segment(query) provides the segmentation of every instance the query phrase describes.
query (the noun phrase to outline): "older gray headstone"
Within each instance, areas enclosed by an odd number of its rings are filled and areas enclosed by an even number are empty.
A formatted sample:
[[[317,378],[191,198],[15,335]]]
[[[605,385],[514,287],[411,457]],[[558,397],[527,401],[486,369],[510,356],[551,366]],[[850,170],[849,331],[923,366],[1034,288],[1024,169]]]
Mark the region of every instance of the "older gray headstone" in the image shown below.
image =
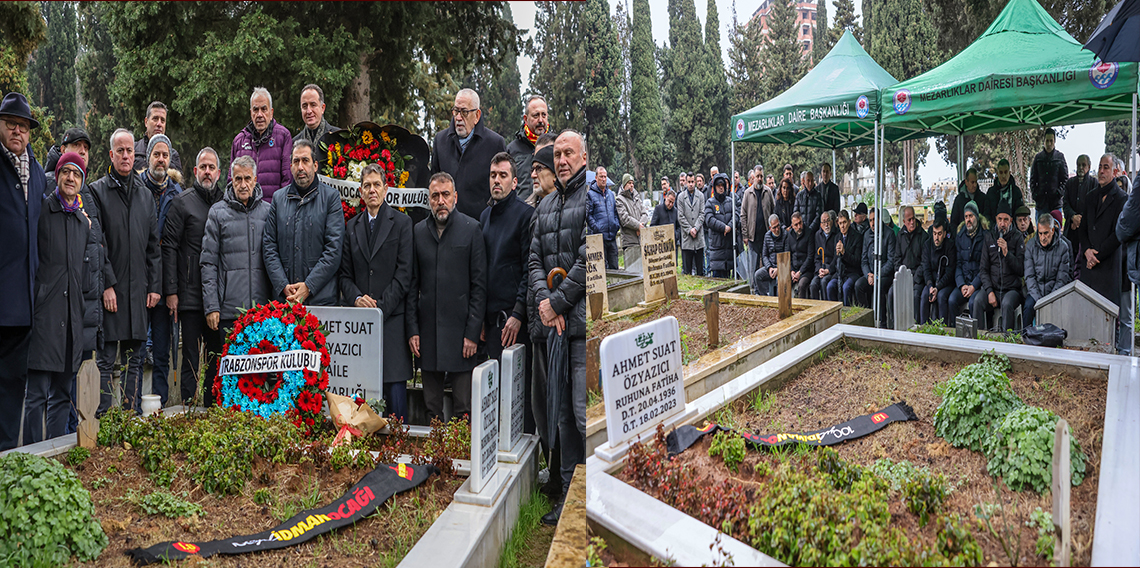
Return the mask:
[[[894,330],[907,331],[915,320],[913,310],[913,299],[912,295],[913,285],[913,278],[911,270],[905,266],[900,266],[896,272],[893,285],[895,293],[893,298]]]

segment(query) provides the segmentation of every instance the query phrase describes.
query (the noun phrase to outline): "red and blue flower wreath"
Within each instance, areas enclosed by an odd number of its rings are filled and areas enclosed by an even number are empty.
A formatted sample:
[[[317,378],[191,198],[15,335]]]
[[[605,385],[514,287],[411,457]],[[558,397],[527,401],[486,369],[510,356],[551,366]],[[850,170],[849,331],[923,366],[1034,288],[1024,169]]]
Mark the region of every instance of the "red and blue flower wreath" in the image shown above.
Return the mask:
[[[319,320],[301,304],[289,305],[275,301],[247,311],[235,324],[225,343],[222,355],[252,355],[297,350],[318,351],[321,356],[321,369],[319,373],[310,370],[236,375],[222,375],[220,370],[214,385],[214,394],[219,405],[263,416],[288,415],[294,423],[307,432],[314,426],[321,413],[328,384],[328,375],[326,369],[330,362],[325,335],[321,330]]]

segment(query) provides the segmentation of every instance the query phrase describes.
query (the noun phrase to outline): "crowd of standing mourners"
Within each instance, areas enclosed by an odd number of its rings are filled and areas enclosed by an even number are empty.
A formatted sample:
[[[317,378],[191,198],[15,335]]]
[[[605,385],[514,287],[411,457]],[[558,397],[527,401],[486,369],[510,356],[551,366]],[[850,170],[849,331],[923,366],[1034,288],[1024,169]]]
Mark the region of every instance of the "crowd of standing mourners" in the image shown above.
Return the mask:
[[[39,127],[23,94],[9,93],[0,105],[0,249],[0,290],[9,300],[0,313],[0,451],[76,431],[75,378],[82,361],[94,357],[100,376],[99,415],[111,408],[113,383],[121,368],[121,405],[139,412],[145,364],[152,367],[152,391],[168,404],[173,351],[181,340],[179,388],[182,401],[192,401],[201,388],[204,406],[212,406],[218,353],[240,312],[272,300],[327,306],[377,307],[384,315],[383,395],[388,413],[407,418],[408,384],[419,367],[428,417],[443,417],[448,388],[455,417],[471,413],[471,372],[478,363],[520,343],[533,355],[525,383],[530,394],[525,429],[540,433],[552,471],[545,489],[558,503],[543,521],[556,524],[575,465],[585,461],[585,236],[596,183],[587,183],[588,149],[584,136],[573,130],[550,133],[547,102],[539,95],[527,98],[520,128],[508,141],[484,126],[478,93],[466,88],[455,95],[451,126],[436,135],[432,149],[428,190],[429,216],[418,223],[386,204],[387,172],[376,163],[363,168],[359,190],[364,211],[345,222],[340,194],[317,176],[323,155],[316,147],[325,134],[340,130],[325,120],[324,91],[310,83],[299,94],[304,126],[295,135],[274,119],[273,96],[263,87],[251,91],[249,123],[232,139],[228,172],[213,147],[198,150],[188,178],[166,130],[169,109],[157,100],[145,110],[145,135],[138,140],[130,130],[119,128],[108,139],[111,167],[98,178],[86,167],[94,144],[83,128],[70,128],[41,164],[29,147],[30,132]],[[628,175],[616,201],[603,173],[598,176],[610,235],[622,230],[627,250],[650,219]],[[550,331],[567,336],[567,380],[548,386],[546,344]],[[562,390],[556,415],[548,415],[546,400],[554,387]],[[568,274],[560,284],[548,288],[547,275],[559,268]],[[556,424],[557,436],[548,437],[547,424]]]

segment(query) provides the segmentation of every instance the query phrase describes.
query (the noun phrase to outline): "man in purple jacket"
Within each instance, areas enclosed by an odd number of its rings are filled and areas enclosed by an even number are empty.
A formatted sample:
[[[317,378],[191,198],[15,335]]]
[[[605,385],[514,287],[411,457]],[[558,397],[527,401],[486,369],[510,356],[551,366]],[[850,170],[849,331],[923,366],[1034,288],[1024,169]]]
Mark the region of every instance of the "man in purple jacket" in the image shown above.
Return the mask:
[[[233,139],[230,161],[242,156],[251,156],[257,164],[257,180],[263,191],[263,200],[271,203],[273,192],[293,182],[290,169],[293,141],[289,131],[273,119],[272,97],[264,87],[258,87],[253,90],[250,101],[250,109],[251,121]]]

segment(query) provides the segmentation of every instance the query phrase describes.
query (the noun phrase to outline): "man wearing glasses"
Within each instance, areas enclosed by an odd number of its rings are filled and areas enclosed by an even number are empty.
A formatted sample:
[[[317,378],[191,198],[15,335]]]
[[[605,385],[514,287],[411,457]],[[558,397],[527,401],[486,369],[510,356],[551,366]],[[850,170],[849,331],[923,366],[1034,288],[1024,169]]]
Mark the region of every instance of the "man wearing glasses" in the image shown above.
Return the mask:
[[[27,380],[29,339],[31,331],[35,274],[38,262],[37,233],[46,181],[43,169],[32,154],[29,144],[30,130],[39,127],[24,96],[18,93],[8,93],[0,104],[0,223],[0,274],[0,294],[5,300],[5,307],[0,312],[0,451],[17,447]]]
[[[432,174],[443,172],[448,173],[454,180],[458,195],[457,210],[474,219],[478,219],[490,200],[490,192],[487,182],[489,178],[491,160],[497,153],[506,151],[505,141],[500,135],[488,129],[482,124],[479,95],[472,89],[463,89],[457,93],[452,110],[452,125],[437,134],[433,142],[431,166],[430,170]]]

